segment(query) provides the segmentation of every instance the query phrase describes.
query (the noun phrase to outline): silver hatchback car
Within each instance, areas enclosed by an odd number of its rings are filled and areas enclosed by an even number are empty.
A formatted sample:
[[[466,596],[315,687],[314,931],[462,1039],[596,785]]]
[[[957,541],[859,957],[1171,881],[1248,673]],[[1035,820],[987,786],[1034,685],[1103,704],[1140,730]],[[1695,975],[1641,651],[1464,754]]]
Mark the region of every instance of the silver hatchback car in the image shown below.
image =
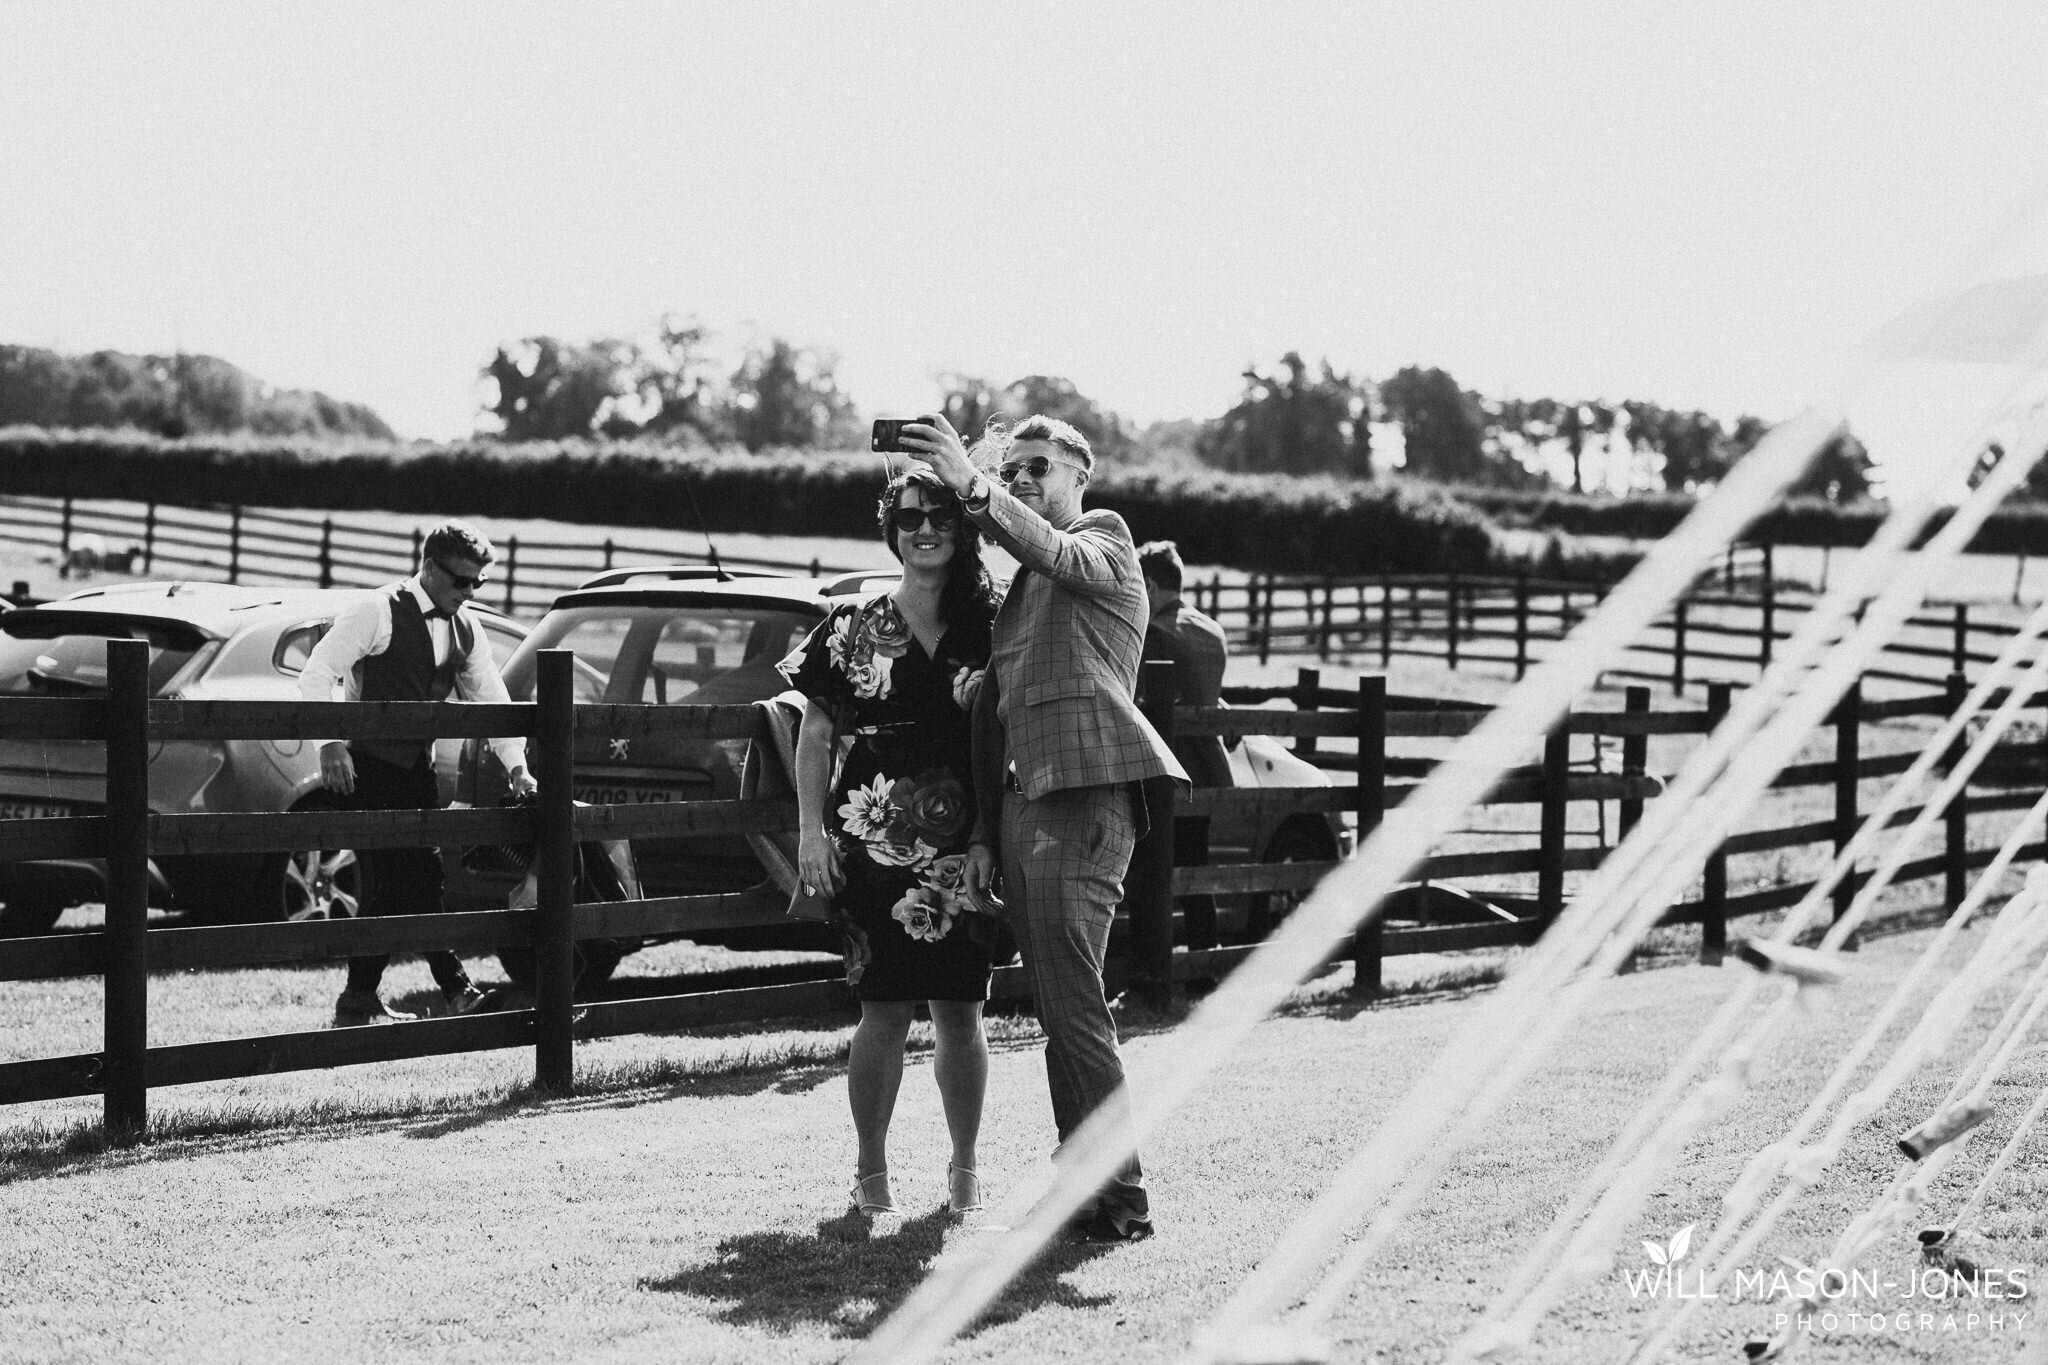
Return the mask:
[[[295,700],[299,670],[340,609],[375,590],[284,588],[191,582],[153,582],[91,589],[40,605],[0,612],[0,695],[89,696],[106,691],[108,639],[141,639],[149,642],[152,695],[198,699]],[[352,850],[310,849],[296,854],[163,858],[151,865],[151,903],[183,911],[196,923],[353,916],[362,891]],[[158,813],[275,812],[321,808],[331,799],[320,785],[316,744],[292,739],[170,742],[157,746],[150,761],[150,804]],[[27,819],[98,813],[105,800],[105,747],[95,742],[0,739],[0,819]],[[69,859],[0,865],[0,937],[46,933],[68,906],[104,895],[104,865],[95,860]],[[527,630],[511,619],[472,604],[500,665],[513,654]],[[464,876],[451,858],[450,908],[485,908],[492,893]],[[452,795],[459,742],[435,746],[444,799]]]

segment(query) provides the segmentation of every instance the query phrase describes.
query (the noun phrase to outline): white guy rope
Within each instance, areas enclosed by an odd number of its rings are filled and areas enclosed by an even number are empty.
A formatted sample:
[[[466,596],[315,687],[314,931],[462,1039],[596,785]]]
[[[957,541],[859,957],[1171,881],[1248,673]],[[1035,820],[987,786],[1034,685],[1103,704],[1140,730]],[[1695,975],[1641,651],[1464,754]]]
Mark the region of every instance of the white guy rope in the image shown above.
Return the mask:
[[[1525,1253],[1479,1323],[1453,1346],[1452,1361],[1465,1360],[1528,1340],[1541,1317],[1571,1284],[1591,1278],[1612,1263],[1611,1248],[1688,1136],[1725,1111],[1747,1085],[1760,1042],[1777,1034],[1794,995],[1785,979],[1747,974],[1613,1141],[1599,1166],[1584,1178],[1538,1242]],[[2048,625],[2048,604],[2042,605],[2010,639],[1959,708],[1943,724],[1773,935],[1775,943],[1792,942],[1906,803]],[[1904,860],[1903,853],[1877,867],[1841,920],[1852,930]],[[1939,793],[1924,800],[1921,815],[1893,847],[1908,851],[1940,815],[1945,799]],[[1743,1039],[1724,1052],[1724,1042],[1735,1032],[1756,996],[1775,985],[1784,989],[1744,1031]],[[2048,673],[2048,654],[2043,654],[2006,700],[2022,702]],[[1989,750],[1988,744],[1964,756],[1949,777],[1959,790]],[[2002,736],[2019,707],[2011,704],[1987,724],[1986,731]],[[1695,1072],[1718,1055],[1723,1059],[1714,1082],[1694,1082]],[[1687,1105],[1651,1134],[1651,1126],[1682,1101]]]
[[[1796,634],[1781,666],[1774,666],[1696,755],[1628,840],[1605,861],[1575,903],[1537,946],[1606,935],[1615,912],[1635,909],[1596,960],[1595,974],[1611,971],[1672,900],[1867,662],[1919,604],[1934,569],[1959,550],[2039,454],[2003,460],[1923,551],[1895,567],[1848,640],[1828,650],[1827,641],[1891,560],[1883,551],[1907,545],[1934,508],[1925,496],[1889,517],[1838,592],[1825,595]],[[1457,1152],[1459,1144],[1436,1131],[1447,1122],[1475,1130],[1535,1066],[1542,1048],[1570,1021],[1573,996],[1524,1015],[1472,1057],[1440,1058],[1432,1082],[1448,1071],[1459,1085],[1424,1084],[1438,1123],[1412,1139],[1404,1157],[1386,1151],[1395,1120],[1383,1125],[1197,1337],[1192,1360],[1226,1359],[1239,1335],[1284,1310],[1296,1282],[1313,1272],[1367,1206],[1405,1176],[1405,1187],[1325,1278],[1325,1285],[1353,1280]],[[1959,472],[1982,444],[1976,431],[1951,457]],[[1719,763],[1727,766],[1712,800],[1694,808]],[[1757,738],[1736,735],[1738,714],[1750,723],[1769,717]],[[1318,1294],[1315,1309],[1327,1312],[1334,1294]],[[1613,884],[1632,880],[1631,895],[1612,892]],[[1629,875],[1647,865],[1647,886]],[[1492,1097],[1475,1094],[1492,1081]]]

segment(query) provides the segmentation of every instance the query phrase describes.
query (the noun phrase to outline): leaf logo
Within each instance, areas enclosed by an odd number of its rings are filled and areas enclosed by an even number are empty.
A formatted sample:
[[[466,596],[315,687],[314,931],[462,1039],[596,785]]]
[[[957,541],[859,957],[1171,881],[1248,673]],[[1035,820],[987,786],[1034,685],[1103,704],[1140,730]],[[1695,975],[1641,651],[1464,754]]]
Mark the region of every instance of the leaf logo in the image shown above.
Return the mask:
[[[1643,1241],[1642,1245],[1649,1259],[1657,1265],[1675,1265],[1687,1255],[1695,1225],[1686,1226],[1675,1234],[1667,1248],[1650,1241]]]

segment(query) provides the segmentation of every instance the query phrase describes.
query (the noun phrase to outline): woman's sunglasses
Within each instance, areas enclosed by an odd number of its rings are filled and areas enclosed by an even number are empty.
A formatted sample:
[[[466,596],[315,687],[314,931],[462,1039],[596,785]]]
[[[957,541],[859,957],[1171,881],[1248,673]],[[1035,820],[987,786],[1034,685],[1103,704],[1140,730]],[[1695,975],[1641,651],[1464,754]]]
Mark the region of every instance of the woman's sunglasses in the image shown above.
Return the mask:
[[[1041,455],[1022,461],[1007,461],[1000,464],[996,471],[1000,480],[1005,484],[1013,483],[1021,474],[1026,474],[1035,482],[1041,482],[1046,478],[1054,464],[1063,464],[1078,470],[1084,470],[1083,466],[1073,461],[1057,460]]]
[[[958,526],[958,515],[951,510],[906,506],[900,506],[891,512],[891,522],[899,532],[914,533],[928,522],[934,532],[942,534],[953,531]]]
[[[479,590],[488,580],[485,574],[481,573],[473,576],[462,575],[455,572],[446,562],[434,556],[433,561],[456,589]]]

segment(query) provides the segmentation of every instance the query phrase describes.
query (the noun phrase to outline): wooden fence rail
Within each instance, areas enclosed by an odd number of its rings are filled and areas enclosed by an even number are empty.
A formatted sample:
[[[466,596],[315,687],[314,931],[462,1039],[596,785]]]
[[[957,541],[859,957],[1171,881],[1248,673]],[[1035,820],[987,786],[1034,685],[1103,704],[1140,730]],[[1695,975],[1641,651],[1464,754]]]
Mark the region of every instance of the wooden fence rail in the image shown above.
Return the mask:
[[[136,570],[149,575],[186,570],[199,577],[323,587],[378,586],[414,571],[426,526],[403,532],[343,517],[315,517],[240,507],[191,508],[157,503],[135,504],[9,495],[0,497],[0,538],[49,551],[62,563],[84,535],[98,536],[112,553],[134,548]],[[709,555],[606,537],[602,542],[557,542],[507,536],[489,588],[493,603],[510,614],[543,612],[557,595],[624,563],[711,563]],[[726,568],[817,574],[843,571],[820,562],[720,557]]]
[[[844,1004],[844,986],[820,981],[574,1006],[573,945],[583,939],[681,934],[785,923],[782,896],[769,889],[579,905],[573,900],[573,848],[578,839],[786,832],[797,827],[792,798],[577,807],[569,801],[576,731],[753,740],[761,729],[753,707],[573,705],[570,653],[542,651],[534,703],[332,703],[151,700],[144,641],[110,641],[106,698],[0,698],[0,734],[107,743],[107,798],[102,814],[9,822],[0,829],[0,861],[97,856],[107,861],[106,923],[102,932],[9,940],[0,949],[0,981],[100,972],[106,980],[103,1047],[95,1054],[0,1064],[0,1104],[102,1093],[108,1131],[129,1138],[143,1131],[152,1086],[507,1046],[534,1048],[537,1083],[554,1091],[571,1086],[575,1038],[809,1012]],[[1650,709],[1647,690],[1632,688],[1623,711],[1571,712],[1530,761],[1507,772],[1488,804],[1538,807],[1533,846],[1434,852],[1414,873],[1423,882],[1511,878],[1533,882],[1533,892],[1484,892],[1504,908],[1497,923],[1457,924],[1376,919],[1359,930],[1349,950],[1360,989],[1377,990],[1385,957],[1531,942],[1562,909],[1570,876],[1595,869],[1607,852],[1605,802],[1618,803],[1621,832],[1661,790],[1646,761],[1652,737],[1704,735],[1729,706],[1729,685],[1713,683],[1706,708]],[[527,736],[543,797],[537,809],[210,814],[154,813],[148,808],[148,752],[164,739],[495,737]],[[301,849],[532,842],[537,848],[538,901],[534,909],[204,928],[147,928],[150,857]],[[311,962],[442,947],[471,952],[530,945],[538,961],[534,1008],[497,1015],[148,1048],[149,975],[185,968]],[[1289,738],[1300,755],[1351,780],[1323,787],[1204,790],[1179,798],[1176,814],[1196,823],[1227,815],[1336,817],[1367,835],[1436,760],[1388,748],[1456,738],[1474,728],[1486,708],[1388,694],[1383,677],[1365,676],[1354,690],[1324,688],[1311,668],[1290,688],[1232,689],[1229,707],[1175,707],[1169,666],[1147,666],[1148,709],[1167,734],[1267,734]],[[1805,846],[1839,849],[1858,827],[1858,785],[1902,771],[1910,755],[1866,750],[1883,722],[1948,713],[1960,695],[1958,681],[1931,695],[1870,702],[1853,690],[1835,710],[1833,759],[1788,767],[1777,787],[1831,789],[1829,816],[1735,834],[1709,863],[1696,898],[1671,907],[1664,922],[1702,924],[1702,952],[1719,953],[1731,918],[1793,904],[1807,884],[1773,884],[1729,893],[1728,858]],[[1130,935],[1113,968],[1116,980],[1154,993],[1226,969],[1252,949],[1219,944],[1214,897],[1306,893],[1336,865],[1327,861],[1175,865],[1171,820],[1158,822],[1134,861],[1128,904]],[[2023,808],[2031,791],[1969,789],[1945,814],[1943,849],[1908,865],[1901,879],[1940,878],[1950,903],[1990,851],[1969,846],[1970,817]],[[2005,745],[2000,761],[2038,788],[2042,744]],[[1573,748],[1600,753],[1609,741],[1621,744],[1619,768],[1594,770]],[[1598,843],[1572,833],[1570,810],[1600,811]],[[1022,994],[1020,973],[1004,969],[996,992]]]

